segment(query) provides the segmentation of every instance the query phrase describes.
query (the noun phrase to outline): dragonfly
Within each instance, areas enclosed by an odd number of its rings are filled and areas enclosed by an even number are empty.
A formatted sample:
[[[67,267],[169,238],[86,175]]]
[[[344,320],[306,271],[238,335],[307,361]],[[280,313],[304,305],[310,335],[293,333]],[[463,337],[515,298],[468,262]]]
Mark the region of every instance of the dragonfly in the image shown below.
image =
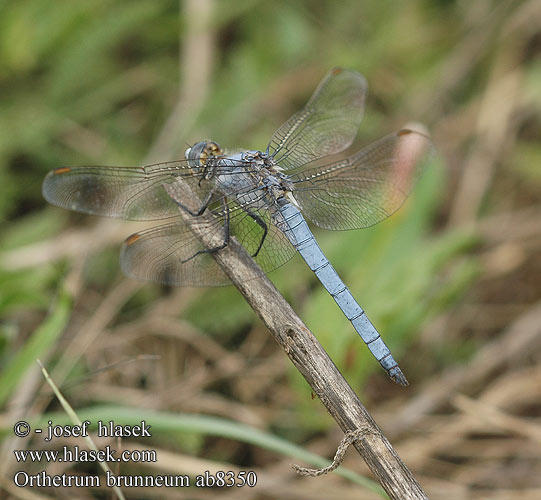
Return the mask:
[[[381,222],[399,209],[424,167],[426,154],[431,148],[430,139],[425,133],[407,128],[392,133],[352,154],[343,153],[355,140],[364,112],[367,83],[361,74],[352,70],[335,68],[328,72],[304,107],[277,129],[265,150],[243,150],[227,153],[218,143],[208,140],[198,142],[186,150],[184,159],[139,167],[80,166],[55,168],[45,176],[42,188],[43,197],[53,205],[83,213],[132,220],[166,220],[164,224],[129,236],[123,244],[120,255],[121,269],[127,277],[170,285],[213,286],[228,284],[229,279],[211,256],[236,238],[258,263],[262,274],[273,271],[298,252],[337,304],[377,360],[395,382],[408,386],[408,381],[375,327],[320,248],[306,221],[328,230],[343,230],[365,228]],[[194,234],[193,226],[215,237],[219,244],[207,249]],[[188,186],[193,196],[189,199],[174,194],[174,185],[181,182]]]

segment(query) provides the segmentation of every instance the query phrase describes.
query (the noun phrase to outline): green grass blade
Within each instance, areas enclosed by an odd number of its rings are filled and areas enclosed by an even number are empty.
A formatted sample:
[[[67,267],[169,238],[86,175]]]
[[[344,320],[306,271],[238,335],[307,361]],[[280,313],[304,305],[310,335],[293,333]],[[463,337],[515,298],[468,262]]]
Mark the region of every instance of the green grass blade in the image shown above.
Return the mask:
[[[63,331],[70,317],[72,305],[72,298],[65,288],[61,288],[52,311],[39,327],[35,330],[29,339],[0,374],[0,406],[2,406],[5,402],[28,369],[39,357],[44,357],[49,349],[55,342]]]

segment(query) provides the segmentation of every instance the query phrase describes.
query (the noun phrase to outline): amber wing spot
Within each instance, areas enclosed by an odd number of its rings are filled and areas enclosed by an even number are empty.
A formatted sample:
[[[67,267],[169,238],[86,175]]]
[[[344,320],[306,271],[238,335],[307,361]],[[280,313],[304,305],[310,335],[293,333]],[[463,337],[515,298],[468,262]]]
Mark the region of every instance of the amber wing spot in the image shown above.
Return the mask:
[[[333,69],[332,72],[333,75],[336,75],[342,72],[342,68],[338,67],[337,67]]]
[[[63,174],[71,172],[72,169],[69,167],[60,167],[55,169],[54,168],[53,172],[56,176],[57,175]]]
[[[400,136],[402,136],[407,135],[412,133],[414,131],[407,129],[403,129],[399,131],[398,131],[397,135]]]
[[[137,233],[134,233],[125,240],[125,245],[129,246],[136,242],[140,237],[141,236]]]

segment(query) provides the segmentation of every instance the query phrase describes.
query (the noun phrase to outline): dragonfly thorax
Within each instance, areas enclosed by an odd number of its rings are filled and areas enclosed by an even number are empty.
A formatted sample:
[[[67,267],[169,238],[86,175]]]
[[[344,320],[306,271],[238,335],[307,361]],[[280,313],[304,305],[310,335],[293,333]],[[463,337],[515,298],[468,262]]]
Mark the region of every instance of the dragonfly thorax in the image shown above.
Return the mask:
[[[258,185],[262,187],[267,193],[267,197],[273,201],[277,201],[283,198],[286,194],[292,190],[293,185],[288,176],[282,173],[282,169],[268,153],[260,151],[248,151],[241,153],[243,161],[247,162],[250,166],[250,171],[254,173],[258,178]]]
[[[260,151],[248,150],[227,155],[217,159],[210,168],[217,191],[229,197],[234,198],[241,207],[255,209],[268,208],[272,207],[292,189],[292,184],[288,177],[282,173],[280,168],[276,166],[272,157]]]

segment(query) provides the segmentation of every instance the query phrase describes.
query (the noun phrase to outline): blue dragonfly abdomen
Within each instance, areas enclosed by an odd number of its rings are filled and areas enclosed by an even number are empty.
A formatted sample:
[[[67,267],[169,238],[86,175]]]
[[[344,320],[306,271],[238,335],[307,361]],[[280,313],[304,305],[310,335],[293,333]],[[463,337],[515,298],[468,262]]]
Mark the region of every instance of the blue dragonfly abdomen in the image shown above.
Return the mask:
[[[391,353],[378,332],[366,315],[351,293],[320,248],[300,211],[290,203],[284,203],[280,210],[283,220],[279,226],[302,257],[340,308],[376,359],[394,381],[407,387],[408,382]]]

